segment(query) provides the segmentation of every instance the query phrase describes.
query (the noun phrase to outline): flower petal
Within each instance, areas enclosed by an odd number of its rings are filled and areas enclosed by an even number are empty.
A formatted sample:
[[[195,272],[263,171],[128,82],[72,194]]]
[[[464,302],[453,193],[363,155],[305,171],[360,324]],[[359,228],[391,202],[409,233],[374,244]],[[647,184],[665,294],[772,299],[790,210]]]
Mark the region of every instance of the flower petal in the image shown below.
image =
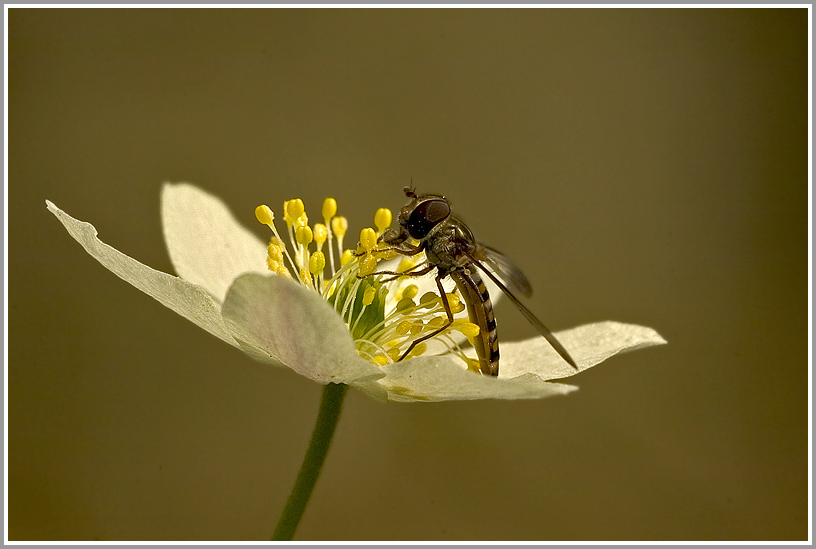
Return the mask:
[[[655,345],[667,343],[655,330],[642,326],[611,321],[604,321],[558,332],[555,335],[573,357],[581,372],[617,354]],[[559,379],[571,376],[577,372],[561,358],[543,337],[536,337],[522,341],[501,343],[500,377],[514,377],[531,372],[546,380]]]
[[[512,379],[498,378],[475,374],[464,369],[458,360],[447,357],[420,357],[401,362],[387,365],[382,368],[387,376],[378,382],[388,390],[388,400],[403,402],[489,399],[533,399],[566,394],[577,389],[577,387],[546,381],[533,374],[526,374]]]
[[[218,305],[204,289],[179,278],[153,269],[137,261],[102,242],[96,237],[97,231],[92,224],[74,219],[46,199],[47,207],[65,227],[71,236],[79,242],[87,252],[105,267],[124,280],[157,300],[164,305],[226,342],[237,347],[237,343],[229,333],[220,312]]]
[[[349,384],[382,400],[386,396],[375,380],[384,376],[379,368],[361,358],[357,354],[351,334],[336,312],[316,293],[289,279],[274,275],[245,274],[239,277],[229,290],[223,308],[224,317],[235,338],[248,353],[257,359],[269,362],[280,362],[300,374],[322,384],[335,383]]]
[[[266,245],[255,235],[239,223],[223,201],[195,186],[185,183],[165,183],[161,195],[161,211],[163,230],[169,256],[178,275],[182,278],[202,287],[212,294],[219,302],[223,302],[231,284],[240,275],[246,272],[268,273],[266,265]]]

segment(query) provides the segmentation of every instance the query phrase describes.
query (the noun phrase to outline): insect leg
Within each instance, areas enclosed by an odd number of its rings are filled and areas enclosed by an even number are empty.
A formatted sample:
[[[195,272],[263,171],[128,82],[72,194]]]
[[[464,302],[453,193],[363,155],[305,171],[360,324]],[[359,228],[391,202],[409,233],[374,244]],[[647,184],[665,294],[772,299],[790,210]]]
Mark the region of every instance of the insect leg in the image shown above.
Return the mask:
[[[424,250],[422,247],[405,244],[405,248],[398,245],[394,245],[373,249],[374,252],[383,252],[394,251],[401,255],[410,256],[416,255]],[[355,252],[354,255],[359,258],[369,252],[362,251],[364,252]]]
[[[371,276],[383,274],[394,275],[393,277],[382,280],[381,282],[389,282],[404,276],[411,276],[415,277],[424,276],[436,267],[430,264],[419,271],[411,272],[421,265],[418,265],[404,272],[388,271],[376,271],[367,275],[357,275],[357,278],[366,278]]]
[[[453,314],[447,299],[446,294],[441,282],[443,275],[439,274],[436,278],[436,283],[440,293],[440,298],[448,318],[447,323],[437,330],[412,342],[410,346],[399,359],[399,361],[404,360],[418,344],[439,334],[447,329],[454,321]]]

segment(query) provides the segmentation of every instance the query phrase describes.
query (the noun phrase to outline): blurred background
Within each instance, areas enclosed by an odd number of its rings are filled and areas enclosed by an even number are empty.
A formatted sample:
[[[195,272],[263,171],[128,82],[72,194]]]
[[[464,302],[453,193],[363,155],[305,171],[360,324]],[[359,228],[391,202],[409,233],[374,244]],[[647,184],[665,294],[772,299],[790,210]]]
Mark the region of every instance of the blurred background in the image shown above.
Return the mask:
[[[159,226],[159,192],[162,181],[190,181],[223,198],[239,218],[265,239],[268,231],[254,220],[254,206],[300,196],[315,219],[324,196],[335,196],[354,236],[382,205],[397,211],[405,201],[401,188],[412,181],[420,191],[445,193],[478,237],[517,260],[536,290],[528,305],[554,330],[610,319],[655,327],[670,344],[619,356],[571,380],[581,391],[548,400],[383,404],[355,391],[349,394],[329,457],[295,539],[304,540],[803,540],[808,538],[807,175],[807,11],[803,9],[515,10],[291,10],[91,10],[11,9],[8,23],[9,203],[8,537],[13,540],[268,540],[293,483],[314,423],[321,387],[293,373],[254,362],[118,279],[85,253],[45,208],[46,197],[73,216],[94,223],[104,241],[154,268],[172,273]],[[534,336],[533,329],[507,300],[496,309],[502,340]]]

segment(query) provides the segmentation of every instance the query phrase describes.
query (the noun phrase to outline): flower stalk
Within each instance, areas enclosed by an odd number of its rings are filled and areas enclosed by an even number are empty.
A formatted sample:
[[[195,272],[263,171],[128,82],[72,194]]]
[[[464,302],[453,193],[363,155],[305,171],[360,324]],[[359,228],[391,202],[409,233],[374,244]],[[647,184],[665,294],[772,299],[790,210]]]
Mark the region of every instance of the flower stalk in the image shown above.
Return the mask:
[[[342,384],[326,384],[323,389],[320,406],[311,439],[299,472],[286,504],[271,539],[273,541],[288,541],[292,539],[310,498],[326,458],[340,415],[344,398],[349,386]]]

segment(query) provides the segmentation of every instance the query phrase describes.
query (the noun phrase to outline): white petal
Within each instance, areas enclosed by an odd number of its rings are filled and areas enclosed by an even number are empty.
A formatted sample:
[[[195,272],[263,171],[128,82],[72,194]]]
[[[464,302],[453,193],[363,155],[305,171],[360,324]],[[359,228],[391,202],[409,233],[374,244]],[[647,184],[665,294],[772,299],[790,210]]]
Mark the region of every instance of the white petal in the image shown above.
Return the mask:
[[[161,214],[164,235],[169,255],[177,274],[182,278],[202,287],[211,293],[219,302],[223,302],[231,283],[240,275],[246,272],[268,273],[266,265],[266,244],[237,221],[224,202],[218,198],[192,185],[185,183],[165,183],[161,195]],[[254,219],[254,212],[247,212],[246,219]]]
[[[446,357],[420,357],[401,362],[387,365],[382,368],[387,376],[378,382],[386,388],[389,400],[404,402],[487,399],[533,399],[565,394],[577,389],[573,386],[548,382],[532,374],[527,374],[511,379],[506,379],[484,376],[467,371],[457,359]]]
[[[617,354],[655,345],[667,343],[655,330],[642,326],[611,321],[604,321],[554,333],[573,358],[581,372]],[[501,343],[500,377],[514,377],[527,373],[533,373],[545,380],[558,379],[574,375],[576,371],[559,356],[543,337],[535,337],[524,341]]]
[[[164,305],[221,339],[237,347],[237,343],[229,333],[221,315],[219,307],[205,290],[179,278],[153,269],[135,260],[102,242],[96,236],[98,231],[90,224],[73,218],[47,200],[47,207],[91,256],[116,275],[157,300]]]
[[[274,275],[245,274],[239,277],[229,290],[223,308],[223,314],[235,338],[248,353],[261,360],[280,362],[300,374],[320,383],[346,383],[380,398],[386,397],[374,380],[383,376],[380,369],[357,355],[351,334],[336,312],[316,293],[289,279]]]

